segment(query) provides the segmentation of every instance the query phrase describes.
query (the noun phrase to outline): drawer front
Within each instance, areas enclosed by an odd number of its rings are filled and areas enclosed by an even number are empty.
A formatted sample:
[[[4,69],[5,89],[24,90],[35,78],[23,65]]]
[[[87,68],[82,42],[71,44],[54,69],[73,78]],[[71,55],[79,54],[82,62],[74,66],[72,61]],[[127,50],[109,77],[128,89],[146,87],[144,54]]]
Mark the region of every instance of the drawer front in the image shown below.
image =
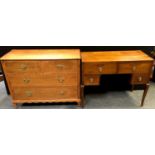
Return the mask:
[[[28,76],[14,76],[9,78],[9,82],[12,87],[33,87],[31,86],[43,87],[60,86],[75,86],[79,85],[78,77],[77,77],[78,75],[74,73],[70,73],[66,74],[63,73],[61,74],[44,75],[40,76],[42,75],[34,77],[33,77],[26,75]]]
[[[44,72],[45,73],[76,73],[78,69],[79,71],[80,69],[80,61],[78,60],[57,60],[53,61],[44,61],[42,64],[42,69]]]
[[[16,73],[20,74],[21,72],[21,74],[26,73],[30,73],[32,72],[34,74],[38,74],[36,73],[41,72],[41,68],[40,63],[39,61],[6,61],[2,63],[4,67],[5,72],[8,73]]]
[[[4,68],[9,75],[9,73],[28,74],[32,75],[33,76],[42,73],[46,74],[51,73],[76,73],[80,68],[80,61],[78,60],[54,60],[50,61],[7,61],[3,62],[3,66],[6,68]]]
[[[83,80],[83,84],[86,85],[99,85],[100,83],[100,76],[94,75],[84,75]]]
[[[152,62],[127,62],[123,63],[119,63],[118,66],[118,73],[122,74],[125,73],[130,73],[128,74],[133,73],[150,73],[152,66]]]
[[[116,74],[117,70],[117,64],[115,63],[83,63],[83,74]]]
[[[61,87],[45,88],[37,88],[31,87],[33,88],[14,88],[13,91],[13,99],[16,100],[49,100],[66,99],[74,99],[78,98],[78,94],[77,87]]]
[[[145,84],[149,82],[150,78],[149,74],[133,74],[131,81],[131,84]]]

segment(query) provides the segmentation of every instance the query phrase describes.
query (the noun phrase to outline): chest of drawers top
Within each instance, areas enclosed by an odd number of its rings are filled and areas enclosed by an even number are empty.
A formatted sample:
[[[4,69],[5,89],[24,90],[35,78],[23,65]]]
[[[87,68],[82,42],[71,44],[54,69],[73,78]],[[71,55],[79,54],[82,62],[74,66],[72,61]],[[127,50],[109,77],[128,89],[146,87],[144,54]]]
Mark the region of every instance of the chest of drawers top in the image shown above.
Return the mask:
[[[82,52],[82,61],[83,63],[88,62],[121,62],[138,61],[153,61],[153,59],[146,54],[140,50],[133,50],[135,51],[131,50],[133,51],[102,51],[86,52]]]
[[[28,49],[24,50],[17,49],[15,50],[16,49],[12,50],[2,57],[1,60],[61,60],[70,59],[68,60],[73,59],[80,59],[80,50],[76,49],[63,49],[61,50],[62,49],[55,50],[57,49],[52,50],[54,49],[49,50],[51,49],[34,49],[30,50],[32,49],[26,50]]]

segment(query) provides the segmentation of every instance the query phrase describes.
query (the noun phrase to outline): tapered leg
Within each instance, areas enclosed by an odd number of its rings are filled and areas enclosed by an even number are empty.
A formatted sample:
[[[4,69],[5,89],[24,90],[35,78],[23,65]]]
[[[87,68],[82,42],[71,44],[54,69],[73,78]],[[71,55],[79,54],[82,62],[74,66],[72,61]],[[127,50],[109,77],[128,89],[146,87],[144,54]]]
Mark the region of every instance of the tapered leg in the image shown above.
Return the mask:
[[[131,89],[132,92],[134,89],[134,84],[132,84]]]
[[[4,80],[2,75],[0,75],[0,82]]]
[[[84,105],[84,85],[81,85],[81,106],[83,109]]]
[[[17,108],[17,104],[13,102],[14,103],[12,103],[14,108],[16,109]]]
[[[148,91],[150,84],[148,84],[150,83],[146,84],[144,90],[142,99],[141,104],[141,108],[144,104],[144,101]]]

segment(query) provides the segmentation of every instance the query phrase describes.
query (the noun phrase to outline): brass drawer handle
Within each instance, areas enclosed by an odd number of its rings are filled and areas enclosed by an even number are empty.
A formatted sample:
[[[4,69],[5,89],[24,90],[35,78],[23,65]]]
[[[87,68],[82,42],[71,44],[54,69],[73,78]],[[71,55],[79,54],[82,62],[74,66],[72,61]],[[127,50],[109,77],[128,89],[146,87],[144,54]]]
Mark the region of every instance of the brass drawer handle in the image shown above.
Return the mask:
[[[136,70],[136,66],[134,65],[132,69],[133,69],[134,72]]]
[[[138,81],[141,82],[142,81],[142,77],[140,77],[142,76],[138,77]]]
[[[24,83],[28,84],[29,82],[30,84],[30,79],[24,79],[24,81],[23,79]]]
[[[58,82],[63,83],[64,82],[64,78],[59,77],[57,78]]]
[[[98,70],[99,68],[99,72],[103,72],[103,67],[99,67]]]
[[[27,69],[27,65],[25,64],[21,64],[20,69],[22,70],[26,70]]]
[[[59,69],[63,69],[64,67],[64,65],[60,64],[59,64],[55,66]]]
[[[30,91],[25,91],[25,95],[28,97],[31,97],[32,96],[32,92]]]
[[[90,82],[93,83],[94,82],[94,78],[90,78]]]
[[[64,95],[66,93],[64,91],[60,91],[60,95]]]

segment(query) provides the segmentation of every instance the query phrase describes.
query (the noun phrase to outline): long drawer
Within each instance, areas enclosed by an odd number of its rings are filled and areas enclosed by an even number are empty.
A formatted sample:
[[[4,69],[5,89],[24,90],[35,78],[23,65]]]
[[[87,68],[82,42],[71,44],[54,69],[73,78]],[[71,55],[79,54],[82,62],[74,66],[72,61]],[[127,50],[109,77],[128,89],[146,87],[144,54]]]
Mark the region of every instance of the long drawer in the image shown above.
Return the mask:
[[[83,74],[116,74],[117,70],[117,64],[114,62],[110,63],[107,62],[103,63],[83,63]]]
[[[66,99],[71,99],[78,98],[78,94],[77,87],[55,87],[49,88],[51,87],[43,88],[37,88],[33,87],[25,88],[19,88],[17,87],[13,89],[13,99],[16,100],[49,100]]]
[[[77,72],[78,67],[79,63],[79,61],[77,60],[55,60],[51,61],[8,61],[2,62],[5,69],[6,73],[10,73],[27,74],[36,74],[40,72],[49,73],[54,73],[59,72],[63,73],[67,72],[72,73]]]
[[[36,76],[37,77],[33,77],[26,75],[28,76],[13,76],[9,78],[9,82],[12,87],[32,87],[30,86],[39,87],[43,87],[60,86],[76,86],[80,84],[79,82],[80,82],[77,74],[73,73],[59,73],[59,74],[45,75],[44,74]]]

